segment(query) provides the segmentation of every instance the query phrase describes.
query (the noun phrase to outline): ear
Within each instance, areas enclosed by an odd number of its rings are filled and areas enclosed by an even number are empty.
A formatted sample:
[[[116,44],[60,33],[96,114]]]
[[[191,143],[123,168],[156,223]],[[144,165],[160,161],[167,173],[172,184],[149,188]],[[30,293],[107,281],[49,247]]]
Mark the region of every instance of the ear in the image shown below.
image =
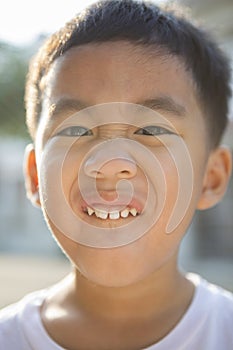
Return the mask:
[[[39,194],[38,177],[36,161],[34,146],[32,144],[28,144],[25,150],[24,163],[24,167],[25,183],[27,196],[34,206],[38,207],[42,206],[40,204]]]
[[[197,208],[198,209],[202,210],[210,208],[217,204],[222,198],[225,194],[230,177],[232,168],[232,160],[231,153],[227,147],[221,146],[214,150],[210,155],[207,164],[204,177],[202,191],[200,199]]]

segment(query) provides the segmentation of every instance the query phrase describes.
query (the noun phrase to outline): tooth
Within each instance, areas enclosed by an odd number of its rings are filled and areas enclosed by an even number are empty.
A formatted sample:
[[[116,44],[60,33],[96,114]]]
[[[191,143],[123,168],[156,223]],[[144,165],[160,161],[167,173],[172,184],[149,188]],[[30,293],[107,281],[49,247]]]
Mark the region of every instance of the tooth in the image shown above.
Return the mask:
[[[100,213],[99,211],[95,209],[95,213],[96,217],[99,217]]]
[[[127,209],[125,209],[122,211],[121,212],[121,217],[125,218],[128,217],[129,213],[129,209],[125,208]]]
[[[130,213],[134,216],[138,215],[137,214],[137,210],[134,208],[133,207],[130,211]]]
[[[113,212],[109,213],[109,218],[112,219],[118,219],[120,217],[120,213],[118,212]]]
[[[108,213],[104,211],[97,211],[97,214],[95,210],[95,212],[97,217],[101,218],[102,219],[107,219],[108,215]]]
[[[94,212],[94,210],[88,207],[87,206],[88,215],[91,216]]]

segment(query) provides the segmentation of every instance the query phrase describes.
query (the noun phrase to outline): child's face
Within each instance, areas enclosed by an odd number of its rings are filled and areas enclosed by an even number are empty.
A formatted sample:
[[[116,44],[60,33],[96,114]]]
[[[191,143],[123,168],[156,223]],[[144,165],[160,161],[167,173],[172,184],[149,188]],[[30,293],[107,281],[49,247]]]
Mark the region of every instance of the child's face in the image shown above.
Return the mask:
[[[207,171],[206,166],[208,158],[206,125],[192,83],[192,79],[177,59],[159,55],[123,42],[118,42],[72,48],[54,63],[45,80],[46,87],[42,115],[35,142],[36,148],[37,169],[39,174],[40,200],[48,224],[62,247],[83,275],[94,282],[108,286],[123,286],[139,281],[163,266],[168,266],[175,262],[179,245],[198,205],[201,209],[216,203],[203,201],[203,194],[206,187]],[[153,136],[141,132],[146,125]],[[91,209],[95,209],[96,213],[91,214]],[[88,132],[80,137],[80,132]],[[139,108],[143,104],[148,108]]]

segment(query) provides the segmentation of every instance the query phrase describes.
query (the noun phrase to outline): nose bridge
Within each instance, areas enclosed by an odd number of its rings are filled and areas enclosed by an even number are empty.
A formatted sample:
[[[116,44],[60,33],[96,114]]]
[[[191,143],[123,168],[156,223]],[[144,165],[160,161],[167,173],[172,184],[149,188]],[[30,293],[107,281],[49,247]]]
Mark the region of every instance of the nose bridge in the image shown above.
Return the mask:
[[[122,149],[117,145],[111,145],[107,143],[104,146],[97,150],[92,152],[90,156],[85,160],[84,168],[85,174],[91,177],[104,178],[114,177],[123,178],[130,178],[135,176],[137,171],[137,167],[135,161],[128,152]]]

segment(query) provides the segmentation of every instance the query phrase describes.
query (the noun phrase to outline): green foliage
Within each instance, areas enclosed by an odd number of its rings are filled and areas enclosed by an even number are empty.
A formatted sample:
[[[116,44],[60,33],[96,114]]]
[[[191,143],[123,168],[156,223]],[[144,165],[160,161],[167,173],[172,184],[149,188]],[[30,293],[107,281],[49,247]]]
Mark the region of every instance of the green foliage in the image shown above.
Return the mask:
[[[25,82],[28,64],[28,59],[29,55],[26,49],[19,47],[15,47],[5,43],[0,43],[0,126],[1,124],[0,134],[17,135],[27,137],[28,135],[25,124],[24,96]]]

